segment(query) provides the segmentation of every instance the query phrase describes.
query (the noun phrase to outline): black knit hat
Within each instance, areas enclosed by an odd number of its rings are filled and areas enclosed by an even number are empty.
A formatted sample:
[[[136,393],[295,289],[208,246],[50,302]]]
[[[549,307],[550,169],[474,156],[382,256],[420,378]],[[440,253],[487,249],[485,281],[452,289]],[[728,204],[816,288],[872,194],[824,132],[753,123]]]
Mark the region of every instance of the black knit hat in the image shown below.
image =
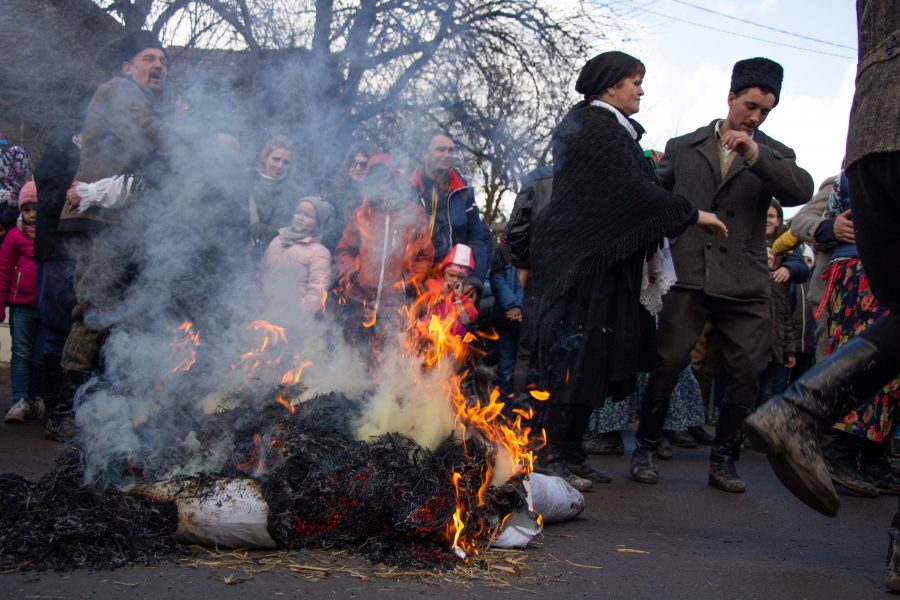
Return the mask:
[[[775,105],[778,105],[783,78],[783,69],[781,65],[767,58],[757,57],[739,61],[734,65],[732,74],[730,91],[736,93],[748,88],[758,87],[775,95]]]
[[[589,60],[581,69],[575,88],[577,92],[587,96],[602,95],[608,88],[613,87],[620,81],[633,73],[638,66],[643,67],[643,63],[638,59],[628,54],[617,51],[609,51],[598,55]]]
[[[117,58],[119,63],[131,61],[135,56],[144,50],[149,48],[153,48],[161,50],[166,54],[165,49],[157,37],[149,31],[139,30],[130,33],[120,40],[116,48]]]

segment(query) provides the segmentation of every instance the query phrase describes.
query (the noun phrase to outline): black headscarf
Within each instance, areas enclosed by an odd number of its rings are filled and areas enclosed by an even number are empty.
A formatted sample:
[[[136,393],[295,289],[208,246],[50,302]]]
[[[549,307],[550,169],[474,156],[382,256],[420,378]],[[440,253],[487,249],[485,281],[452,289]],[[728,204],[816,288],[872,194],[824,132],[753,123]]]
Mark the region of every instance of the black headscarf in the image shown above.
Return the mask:
[[[613,87],[620,81],[633,73],[638,66],[643,67],[643,63],[638,59],[621,51],[609,51],[598,55],[589,60],[581,69],[575,88],[577,92],[587,96],[595,96],[602,95],[608,88]]]

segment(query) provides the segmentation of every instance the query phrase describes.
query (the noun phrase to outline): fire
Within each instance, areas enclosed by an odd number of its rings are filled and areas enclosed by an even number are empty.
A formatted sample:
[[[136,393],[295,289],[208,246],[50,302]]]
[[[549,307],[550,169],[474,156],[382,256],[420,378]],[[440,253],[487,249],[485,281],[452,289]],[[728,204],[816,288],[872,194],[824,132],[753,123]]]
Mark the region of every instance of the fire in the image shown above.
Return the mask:
[[[420,359],[423,371],[450,367],[445,391],[455,410],[455,430],[465,446],[467,440],[476,437],[494,449],[494,466],[486,462],[480,473],[481,480],[477,490],[464,493],[460,490],[461,473],[454,472],[452,479],[456,501],[454,512],[447,526],[447,538],[452,548],[461,558],[476,550],[479,539],[489,538],[502,527],[503,520],[491,531],[485,533],[483,522],[477,531],[466,525],[467,518],[477,507],[486,505],[486,496],[491,483],[503,484],[513,476],[525,476],[533,471],[534,451],[546,442],[544,431],[535,440],[529,423],[535,415],[530,408],[507,408],[496,387],[485,401],[478,398],[468,398],[463,391],[463,383],[468,373],[464,368],[470,352],[469,344],[478,338],[470,333],[460,336],[452,333],[457,314],[452,310],[442,317],[435,307],[444,300],[439,280],[431,279],[425,282],[424,289],[410,306],[401,310],[401,315],[405,317],[406,329],[402,342],[407,352],[413,353]],[[547,400],[549,393],[535,390],[531,395],[537,400]],[[479,335],[490,339],[495,332]]]
[[[201,345],[199,332],[193,330],[193,323],[185,321],[175,329],[175,337],[170,344],[169,359],[176,365],[166,373],[155,386],[158,391],[174,374],[181,372],[188,372],[197,361],[197,350]]]
[[[196,350],[201,344],[199,334],[199,332],[193,330],[193,324],[189,321],[184,321],[181,325],[176,328],[176,335],[183,334],[180,340],[176,337],[171,344],[170,351],[170,359],[180,359],[177,363],[175,367],[170,370],[170,374],[189,371],[196,362],[197,355]]]
[[[461,477],[460,473],[453,472],[452,481],[454,488],[456,500],[456,506],[449,529],[448,535],[452,535],[452,544],[451,549],[459,553],[460,549],[464,553],[465,551],[460,548],[459,543],[460,536],[465,528],[465,525],[462,519],[462,512],[465,506],[460,502],[459,483]]]

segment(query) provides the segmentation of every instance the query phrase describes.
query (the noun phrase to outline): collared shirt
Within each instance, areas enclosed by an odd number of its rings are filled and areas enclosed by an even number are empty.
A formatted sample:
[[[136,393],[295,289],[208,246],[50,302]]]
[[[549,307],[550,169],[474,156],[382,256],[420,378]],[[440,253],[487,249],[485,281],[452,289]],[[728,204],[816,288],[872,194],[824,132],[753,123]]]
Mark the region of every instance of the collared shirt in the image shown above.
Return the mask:
[[[718,150],[720,162],[721,178],[724,180],[733,162],[736,155],[732,150],[724,147],[722,143],[722,134],[720,128],[724,121],[723,119],[716,122],[715,128],[716,142]],[[758,150],[754,145],[745,155],[743,159],[747,167],[752,166],[758,158]],[[753,139],[755,132],[750,135],[751,140]]]

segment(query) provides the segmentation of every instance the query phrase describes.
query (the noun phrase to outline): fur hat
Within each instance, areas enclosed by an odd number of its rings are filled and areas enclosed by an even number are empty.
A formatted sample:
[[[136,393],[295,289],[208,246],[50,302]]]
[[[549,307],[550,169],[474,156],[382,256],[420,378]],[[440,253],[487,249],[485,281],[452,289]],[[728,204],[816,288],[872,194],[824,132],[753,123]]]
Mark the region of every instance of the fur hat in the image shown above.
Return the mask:
[[[144,50],[150,48],[155,48],[161,50],[167,56],[165,49],[157,37],[151,32],[142,30],[129,33],[119,41],[116,49],[117,59],[120,64],[124,62],[130,62],[136,56]]]
[[[37,196],[36,186],[33,180],[28,180],[22,187],[19,192],[18,203],[19,210],[21,211],[24,206],[28,204],[36,204],[38,199]]]
[[[593,96],[602,95],[608,88],[613,87],[620,81],[627,77],[639,67],[643,68],[643,63],[638,59],[626,53],[617,51],[610,51],[598,55],[589,60],[581,69],[575,88],[577,92],[586,96]]]
[[[732,73],[730,91],[736,93],[749,88],[758,87],[775,95],[775,106],[779,101],[783,78],[783,69],[781,65],[767,58],[757,57],[739,61],[734,65]]]

